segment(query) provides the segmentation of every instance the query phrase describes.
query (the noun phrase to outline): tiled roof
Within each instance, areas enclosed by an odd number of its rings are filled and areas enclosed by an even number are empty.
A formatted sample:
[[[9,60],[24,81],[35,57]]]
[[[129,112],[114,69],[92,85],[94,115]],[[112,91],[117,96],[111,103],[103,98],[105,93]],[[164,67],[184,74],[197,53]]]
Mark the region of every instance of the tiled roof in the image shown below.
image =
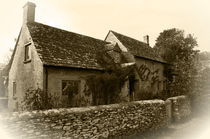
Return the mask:
[[[109,31],[111,32],[115,35],[122,44],[135,56],[142,57],[144,58],[153,60],[161,62],[166,63],[158,54],[159,53],[156,53],[154,49],[147,44],[145,43],[132,38],[121,34],[113,31]]]
[[[36,48],[39,55],[45,66],[46,65],[59,66],[72,67],[81,68],[94,69],[98,69],[100,70],[104,68],[99,64],[97,57],[98,52],[104,49],[105,42],[101,40],[82,35],[76,33],[70,32],[49,26],[42,24],[34,22],[32,23],[27,23],[28,28],[31,36]]]

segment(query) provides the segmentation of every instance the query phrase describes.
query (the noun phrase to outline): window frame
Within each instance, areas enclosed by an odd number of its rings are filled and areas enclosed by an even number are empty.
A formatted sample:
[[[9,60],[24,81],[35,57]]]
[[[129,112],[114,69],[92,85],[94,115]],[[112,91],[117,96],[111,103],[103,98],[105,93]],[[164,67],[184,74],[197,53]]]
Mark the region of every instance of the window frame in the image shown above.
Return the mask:
[[[61,96],[67,96],[75,94],[78,94],[80,90],[80,88],[81,80],[72,80],[64,79],[66,80],[61,80]],[[69,94],[69,92],[65,94],[64,93],[63,88],[64,90],[63,85],[64,82],[74,82],[74,85],[77,81],[77,92],[73,92],[73,94]]]
[[[24,45],[24,63],[27,63],[31,61],[31,57],[30,48],[31,42],[27,43]]]
[[[15,81],[14,81],[12,85],[13,93],[13,97],[16,97],[17,91],[17,85]]]

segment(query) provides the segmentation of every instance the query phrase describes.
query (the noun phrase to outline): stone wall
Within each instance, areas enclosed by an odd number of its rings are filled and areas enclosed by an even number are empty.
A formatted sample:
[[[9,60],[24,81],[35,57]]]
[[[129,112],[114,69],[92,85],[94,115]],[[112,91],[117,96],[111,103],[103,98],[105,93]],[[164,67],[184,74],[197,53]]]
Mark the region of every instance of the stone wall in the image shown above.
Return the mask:
[[[166,90],[166,78],[164,73],[165,65],[165,64],[153,61],[140,58],[137,57],[135,58],[137,67],[136,74],[138,75],[136,79],[137,84],[137,88],[135,94],[135,100],[145,99],[144,96],[149,95],[150,97],[149,99],[151,99]],[[145,98],[147,99],[149,98]]]
[[[26,26],[24,25],[21,30],[19,39],[18,40],[16,47],[14,51],[14,55],[10,70],[9,71],[8,92],[8,107],[11,111],[18,110],[22,100],[25,94],[28,89],[41,88],[42,90],[43,86],[43,66],[40,58],[39,57],[28,30]],[[25,61],[24,56],[25,58],[25,45],[31,43],[28,47],[29,47],[29,60]],[[15,82],[15,87],[14,85]]]
[[[166,76],[164,73],[165,68],[167,65],[163,63],[149,59],[135,56],[129,52],[128,51],[127,49],[115,35],[111,32],[109,32],[105,40],[107,42],[109,42],[113,44],[117,44],[121,50],[122,52],[123,58],[126,59],[127,62],[133,62],[135,63],[137,67],[135,70],[135,80],[133,83],[134,88],[132,96],[133,96],[133,99],[131,99],[137,101],[139,100],[143,100],[157,98],[157,95],[163,93],[165,93],[166,89],[166,85],[167,85],[166,81]],[[131,57],[129,56],[128,58],[128,53],[132,55]],[[116,57],[118,55],[116,54],[112,54]]]
[[[85,78],[92,75],[92,76],[101,74],[101,72],[100,71],[88,70],[77,69],[69,68],[50,67],[46,67],[48,72],[47,79],[47,85],[48,83],[47,89],[51,96],[55,97],[57,101],[57,103],[61,103],[57,106],[60,107],[66,106],[71,107],[77,107],[88,106],[92,105],[92,93],[91,93],[86,85],[86,81]],[[78,93],[76,90],[74,93],[70,93],[68,94],[73,94],[70,98],[72,99],[70,100],[69,101],[69,97],[64,95],[62,95],[62,82],[63,80],[76,81],[80,81],[78,89]],[[71,102],[71,104],[68,103]]]
[[[173,121],[177,122],[181,120],[183,120],[189,117],[191,113],[191,106],[189,97],[185,96],[179,96],[175,97],[172,97],[167,100],[168,101],[172,102],[171,103],[171,116]]]
[[[6,116],[0,117],[3,126],[2,128],[8,130],[12,134],[17,136],[21,138],[59,138],[63,137],[70,138],[68,137],[77,138],[103,138],[125,136],[137,133],[141,133],[147,131],[158,129],[167,125],[167,118],[166,111],[165,102],[161,100],[149,100],[147,101],[139,101],[127,103],[96,106],[87,107],[79,108],[59,109],[55,109],[42,111],[37,111],[18,113],[14,113],[10,116]]]

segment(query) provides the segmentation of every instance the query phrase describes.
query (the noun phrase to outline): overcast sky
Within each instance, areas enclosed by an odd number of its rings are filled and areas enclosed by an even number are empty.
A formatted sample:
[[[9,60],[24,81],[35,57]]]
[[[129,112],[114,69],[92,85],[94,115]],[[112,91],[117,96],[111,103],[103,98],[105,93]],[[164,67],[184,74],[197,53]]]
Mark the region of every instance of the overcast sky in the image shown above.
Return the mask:
[[[29,0],[36,4],[36,15],[35,20],[41,23],[53,26],[70,31],[75,32],[93,37],[98,38],[103,40],[110,29],[142,41],[143,40],[143,36],[148,34],[150,37],[150,42],[153,47],[154,43],[160,32],[161,32],[165,29],[176,28],[183,29],[187,34],[190,33],[196,37],[199,45],[199,49],[203,51],[210,51],[210,7],[209,9],[210,1],[208,0]],[[9,48],[14,48],[15,40],[18,36],[22,23],[23,6],[28,0],[1,0],[0,11],[0,17],[1,21],[0,32],[0,63],[4,61],[8,54]]]

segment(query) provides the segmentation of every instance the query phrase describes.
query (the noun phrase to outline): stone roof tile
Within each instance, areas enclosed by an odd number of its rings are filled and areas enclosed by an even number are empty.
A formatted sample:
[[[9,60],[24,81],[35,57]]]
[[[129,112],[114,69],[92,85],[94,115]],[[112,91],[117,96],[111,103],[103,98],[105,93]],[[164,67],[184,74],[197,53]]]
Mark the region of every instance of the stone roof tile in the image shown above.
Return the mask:
[[[31,36],[41,60],[43,61],[44,65],[62,66],[67,67],[86,68],[93,69],[97,69],[99,70],[104,69],[100,63],[98,61],[97,56],[98,52],[104,49],[105,42],[101,40],[82,35],[76,33],[70,32],[60,29],[39,23],[35,22],[31,23],[27,23],[27,26],[29,30]]]
[[[159,56],[158,53],[156,53],[154,49],[147,44],[145,43],[132,38],[121,34],[114,31],[111,31],[125,47],[135,56],[137,56],[145,58],[152,60],[158,61],[160,62],[167,63],[162,59],[163,58]]]

